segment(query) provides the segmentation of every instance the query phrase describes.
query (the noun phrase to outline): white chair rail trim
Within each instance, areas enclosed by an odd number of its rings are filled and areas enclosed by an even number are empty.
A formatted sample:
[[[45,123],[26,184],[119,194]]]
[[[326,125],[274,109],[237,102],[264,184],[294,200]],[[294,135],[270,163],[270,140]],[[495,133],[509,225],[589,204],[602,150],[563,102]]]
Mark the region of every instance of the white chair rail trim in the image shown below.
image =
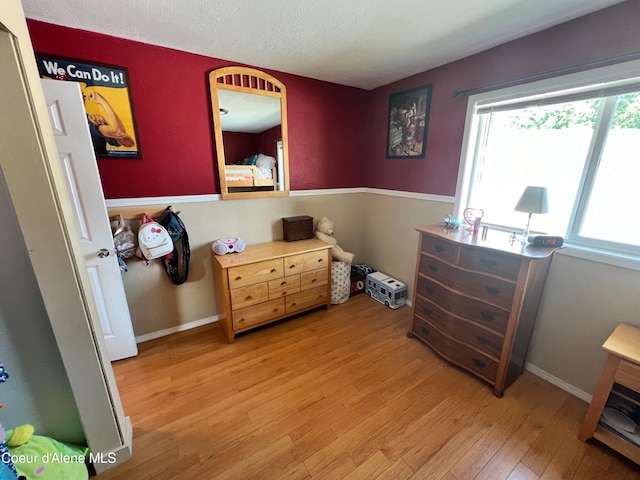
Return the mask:
[[[454,197],[450,196],[401,191],[362,187],[356,188],[321,189],[311,190],[298,190],[290,192],[290,196],[306,196],[329,195],[355,194],[364,193],[390,196],[454,204]],[[109,199],[105,200],[107,208],[117,208],[141,206],[156,205],[164,205],[206,202],[221,201],[221,194],[206,194],[203,195],[165,196],[159,197],[144,197]]]

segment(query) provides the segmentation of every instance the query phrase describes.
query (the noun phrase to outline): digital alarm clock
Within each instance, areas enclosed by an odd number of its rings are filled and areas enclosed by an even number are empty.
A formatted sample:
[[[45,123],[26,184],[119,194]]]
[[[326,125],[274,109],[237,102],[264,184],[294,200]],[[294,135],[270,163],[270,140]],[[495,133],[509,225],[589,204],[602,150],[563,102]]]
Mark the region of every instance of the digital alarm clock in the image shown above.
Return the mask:
[[[232,238],[223,238],[215,240],[212,245],[212,250],[215,254],[220,255],[224,255],[227,253],[241,252],[245,250],[246,246],[245,242],[239,238],[234,237]]]
[[[564,241],[563,237],[558,236],[536,235],[532,235],[528,237],[528,243],[533,246],[538,247],[557,248],[562,246]]]

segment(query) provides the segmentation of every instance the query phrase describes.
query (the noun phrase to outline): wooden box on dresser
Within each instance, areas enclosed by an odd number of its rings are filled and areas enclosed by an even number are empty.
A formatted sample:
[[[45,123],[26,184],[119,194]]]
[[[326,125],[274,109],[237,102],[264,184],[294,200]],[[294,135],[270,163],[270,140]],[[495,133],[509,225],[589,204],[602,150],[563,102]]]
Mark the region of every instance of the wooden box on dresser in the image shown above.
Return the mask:
[[[465,369],[493,386],[493,393],[500,398],[505,389],[522,373],[538,306],[554,249],[533,247],[509,241],[509,234],[493,230],[488,231],[486,241],[464,229],[450,230],[440,224],[416,228],[420,233],[409,338],[417,337],[445,359]]]
[[[215,290],[221,325],[228,341],[232,343],[236,334],[310,309],[325,305],[330,309],[331,301],[331,245],[318,239],[309,239],[293,242],[278,241],[248,246],[243,252],[219,256],[212,253]]]

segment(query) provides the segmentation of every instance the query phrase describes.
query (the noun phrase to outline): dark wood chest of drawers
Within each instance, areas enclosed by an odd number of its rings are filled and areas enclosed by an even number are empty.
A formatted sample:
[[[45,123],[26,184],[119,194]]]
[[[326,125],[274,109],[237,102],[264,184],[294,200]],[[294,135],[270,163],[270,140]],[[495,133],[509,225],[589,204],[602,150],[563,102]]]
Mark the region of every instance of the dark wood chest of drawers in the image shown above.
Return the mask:
[[[409,336],[417,338],[429,345],[440,356],[479,377],[491,385],[496,396],[502,396],[504,389],[522,373],[537,311],[552,255],[553,249],[536,248],[509,241],[509,235],[496,231],[490,231],[485,241],[465,230],[447,230],[441,225],[418,227],[420,238]]]

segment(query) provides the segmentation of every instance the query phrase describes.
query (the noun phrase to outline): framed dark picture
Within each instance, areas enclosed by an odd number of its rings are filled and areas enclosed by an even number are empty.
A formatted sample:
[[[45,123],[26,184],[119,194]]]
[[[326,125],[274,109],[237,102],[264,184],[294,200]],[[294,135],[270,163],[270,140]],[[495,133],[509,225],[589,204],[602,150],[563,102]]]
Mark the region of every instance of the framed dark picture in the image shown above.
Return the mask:
[[[415,158],[424,158],[428,127],[432,85],[431,84],[390,95],[389,103],[386,159]]]
[[[79,82],[83,98],[86,116],[96,157],[107,158],[142,158],[134,116],[127,70],[123,67],[92,63],[37,53],[36,60],[41,78]]]

